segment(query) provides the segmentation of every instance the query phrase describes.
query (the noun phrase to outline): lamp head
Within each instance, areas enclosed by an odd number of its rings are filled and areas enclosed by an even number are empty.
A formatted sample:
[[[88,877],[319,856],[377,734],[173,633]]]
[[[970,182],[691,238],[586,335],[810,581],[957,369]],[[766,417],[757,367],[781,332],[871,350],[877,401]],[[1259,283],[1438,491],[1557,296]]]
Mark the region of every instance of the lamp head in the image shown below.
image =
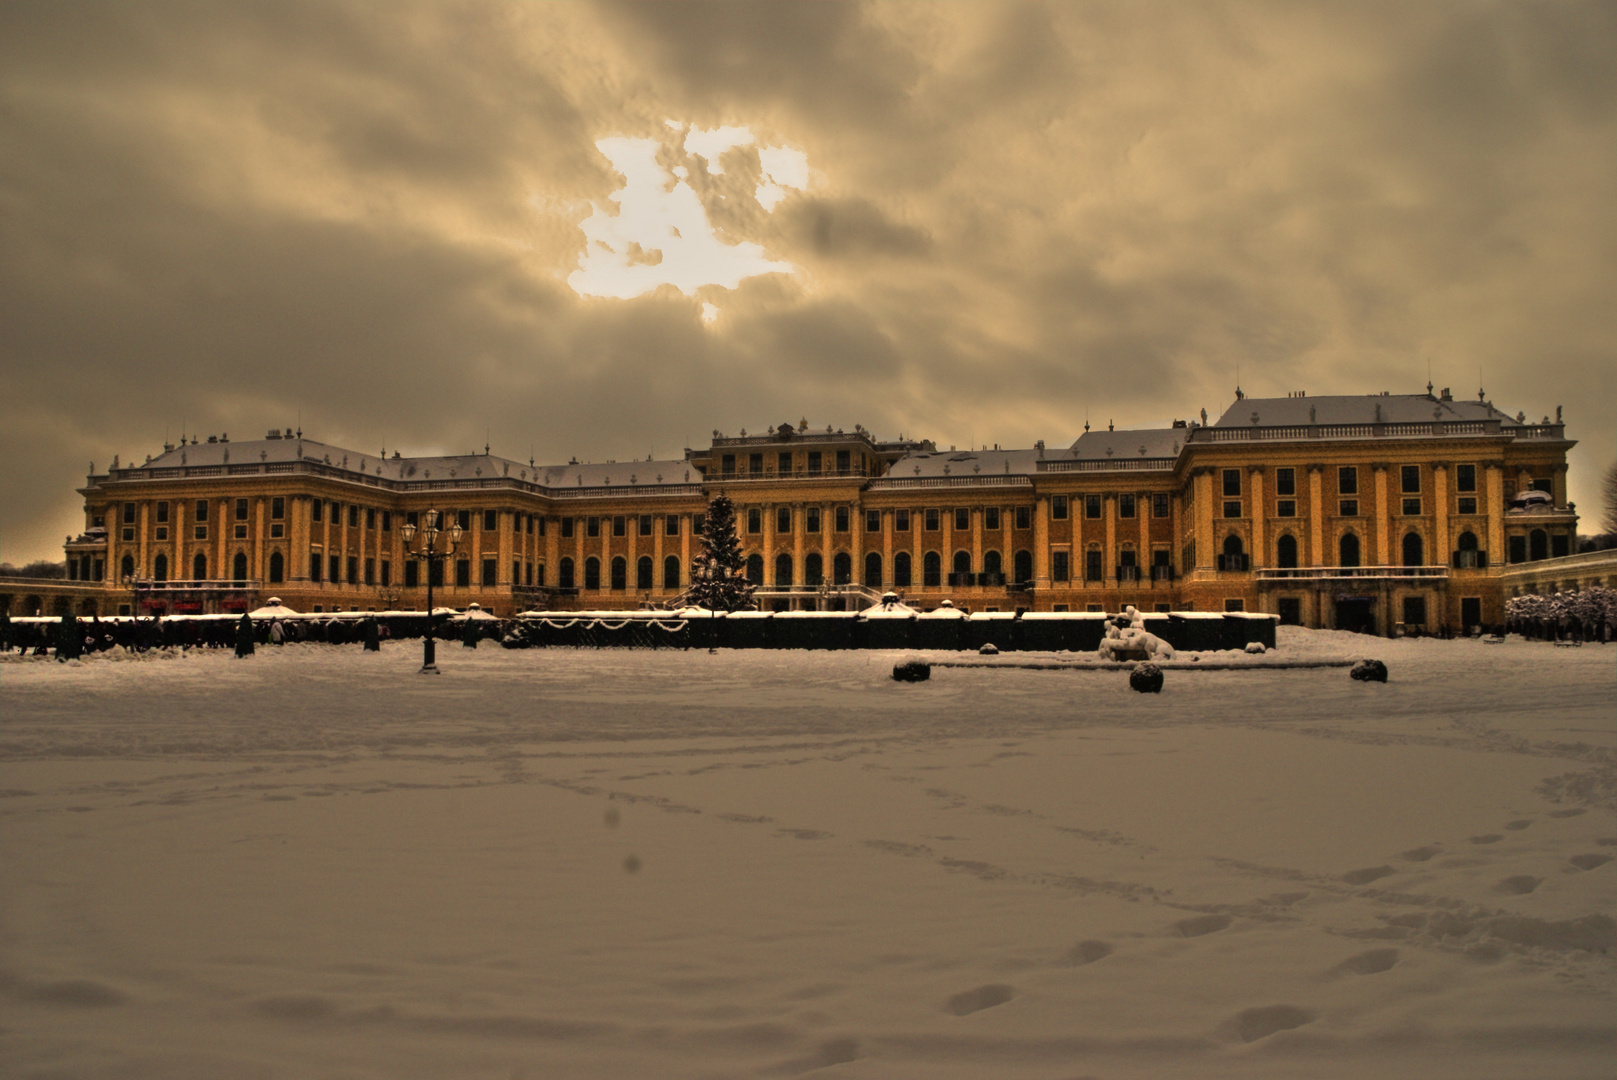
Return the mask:
[[[458,544],[461,540],[463,532],[460,526],[457,523],[450,528],[450,537],[453,544]]]
[[[402,532],[403,538],[406,544],[413,542],[418,527],[412,523],[406,522],[402,527]]]

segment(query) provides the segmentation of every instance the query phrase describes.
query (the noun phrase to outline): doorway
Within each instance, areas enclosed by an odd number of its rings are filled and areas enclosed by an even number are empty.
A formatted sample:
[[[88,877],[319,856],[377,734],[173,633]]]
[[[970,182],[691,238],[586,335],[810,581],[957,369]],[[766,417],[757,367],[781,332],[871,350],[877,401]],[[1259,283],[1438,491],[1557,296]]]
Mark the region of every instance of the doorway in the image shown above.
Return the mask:
[[[1375,633],[1374,600],[1369,597],[1342,596],[1337,598],[1335,614],[1335,629],[1359,633]]]

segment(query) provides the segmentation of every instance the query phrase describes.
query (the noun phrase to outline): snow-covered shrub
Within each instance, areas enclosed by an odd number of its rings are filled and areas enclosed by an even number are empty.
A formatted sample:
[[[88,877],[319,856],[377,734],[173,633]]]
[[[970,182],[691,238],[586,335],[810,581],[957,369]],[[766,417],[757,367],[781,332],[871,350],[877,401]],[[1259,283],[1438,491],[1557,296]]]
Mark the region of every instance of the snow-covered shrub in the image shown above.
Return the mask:
[[[1350,677],[1357,681],[1372,681],[1386,683],[1388,676],[1386,665],[1381,661],[1368,659],[1357,662],[1350,670]]]
[[[931,665],[925,661],[913,660],[895,665],[892,676],[894,680],[912,682],[927,681],[930,677]]]
[[[1141,663],[1130,672],[1129,681],[1130,688],[1137,692],[1146,693],[1160,693],[1164,682],[1164,676],[1162,671],[1157,665],[1150,663]]]

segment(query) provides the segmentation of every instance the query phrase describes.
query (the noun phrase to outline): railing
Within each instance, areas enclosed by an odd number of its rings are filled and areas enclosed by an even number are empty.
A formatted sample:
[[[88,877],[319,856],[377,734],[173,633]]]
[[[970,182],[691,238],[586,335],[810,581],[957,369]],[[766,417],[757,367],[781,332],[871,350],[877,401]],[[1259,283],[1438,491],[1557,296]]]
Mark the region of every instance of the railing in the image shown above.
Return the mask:
[[[713,482],[722,481],[727,482],[746,481],[857,478],[880,475],[871,468],[823,468],[816,470],[805,468],[796,468],[784,472],[774,467],[767,467],[756,471],[748,469],[716,470],[707,474],[704,479]]]
[[[1153,582],[1164,581],[1170,582],[1174,580],[1175,572],[1171,565],[1158,564],[1151,567],[1151,579]]]
[[[857,442],[873,448],[876,444],[867,433],[795,431],[789,437],[783,438],[778,431],[756,435],[738,436],[714,436],[711,445],[715,447],[744,446],[846,443]]]
[[[229,591],[233,592],[258,591],[263,583],[259,580],[211,579],[169,579],[161,580],[146,578],[133,581],[130,587],[139,592],[174,592]]]
[[[1115,567],[1116,577],[1119,582],[1137,582],[1141,580],[1141,567],[1137,565],[1119,565]]]
[[[873,481],[869,486],[870,491],[905,489],[1021,486],[1032,487],[1032,479],[1023,475],[990,473],[965,476],[919,477],[886,477]]]
[[[1220,554],[1216,556],[1215,564],[1218,571],[1245,572],[1250,570],[1250,555],[1244,554]]]
[[[151,469],[147,468],[125,468],[89,478],[89,487],[104,482],[186,479],[227,475],[238,476],[296,473],[322,477],[392,491],[484,490],[493,489],[517,490],[556,498],[611,497],[631,493],[669,495],[701,495],[701,482],[672,483],[648,480],[608,486],[552,487],[508,475],[461,478],[418,478],[396,479],[314,461],[305,460],[296,462],[257,463]]]
[[[1178,459],[1166,457],[1119,457],[1093,460],[1054,459],[1036,461],[1036,470],[1042,472],[1093,472],[1128,470],[1145,470],[1168,471],[1173,469]]]
[[[1477,421],[1442,421],[1399,423],[1221,426],[1206,426],[1188,429],[1187,441],[1196,443],[1312,439],[1342,439],[1483,436],[1508,435],[1515,438],[1564,440],[1564,424],[1521,425],[1505,428],[1501,419]]]
[[[1450,572],[1448,566],[1377,566],[1339,567],[1278,568],[1259,568],[1252,572],[1258,580],[1284,580],[1288,581],[1389,579],[1394,580],[1427,579],[1446,579]]]
[[[1487,554],[1485,550],[1472,549],[1468,550],[1454,550],[1452,564],[1455,569],[1486,569],[1488,565]]]

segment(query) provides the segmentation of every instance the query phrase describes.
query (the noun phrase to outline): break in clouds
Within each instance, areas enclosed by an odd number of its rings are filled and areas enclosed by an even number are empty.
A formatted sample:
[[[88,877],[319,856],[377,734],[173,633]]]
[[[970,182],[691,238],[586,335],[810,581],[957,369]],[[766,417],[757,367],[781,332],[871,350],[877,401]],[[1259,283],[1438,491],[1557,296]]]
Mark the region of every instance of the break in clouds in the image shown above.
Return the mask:
[[[810,177],[806,155],[789,147],[759,146],[748,128],[728,126],[707,130],[668,119],[667,129],[685,138],[673,148],[660,139],[617,136],[599,139],[595,144],[625,183],[608,197],[617,207],[615,212],[598,204],[581,225],[587,244],[578,269],[566,279],[580,295],[626,299],[646,294],[667,283],[691,297],[706,285],[733,291],[745,277],[794,271],[792,263],[770,259],[762,245],[746,240],[727,240],[719,235],[691,181],[693,168],[713,177],[725,174],[725,156],[739,157],[761,175],[750,196],[765,213],[773,212],[790,190],[805,190]],[[703,304],[704,319],[711,321],[720,311],[712,302]]]

